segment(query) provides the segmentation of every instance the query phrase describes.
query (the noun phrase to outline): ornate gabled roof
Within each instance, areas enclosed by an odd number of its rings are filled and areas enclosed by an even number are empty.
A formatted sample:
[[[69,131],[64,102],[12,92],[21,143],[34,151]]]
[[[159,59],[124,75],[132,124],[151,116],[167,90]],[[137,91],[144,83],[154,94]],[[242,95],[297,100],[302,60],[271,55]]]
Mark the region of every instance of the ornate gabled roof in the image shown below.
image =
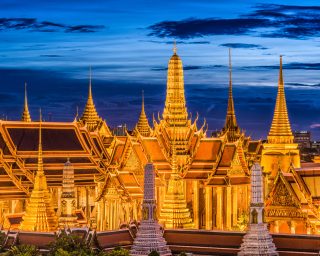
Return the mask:
[[[177,54],[177,48],[175,43],[173,51],[174,53],[170,59],[168,66],[167,79],[167,88],[165,106],[163,113],[163,119],[171,126],[187,126],[188,122],[188,115],[186,106],[184,86],[184,82],[183,67],[182,62],[180,58]]]
[[[274,113],[274,115],[271,127],[268,137],[268,143],[293,143],[293,137],[289,120],[288,115],[284,88],[284,84],[282,68],[282,56],[280,56],[280,67],[279,72],[278,91],[275,108]]]
[[[21,119],[21,121],[27,122],[31,122],[31,118],[28,106],[27,93],[27,84],[25,83],[24,105],[23,111]]]
[[[93,131],[95,130],[100,122],[102,122],[102,120],[98,114],[93,101],[92,93],[91,72],[91,68],[90,71],[90,77],[89,82],[88,97],[87,102],[81,118],[80,117],[80,121],[81,121],[87,126],[88,130]]]
[[[136,125],[135,130],[139,132],[142,136],[146,137],[150,136],[151,130],[145,111],[144,100],[144,94],[142,90],[142,98],[141,111],[138,122]]]
[[[229,48],[229,89],[228,100],[227,113],[224,127],[222,130],[222,134],[226,134],[227,138],[229,142],[233,142],[237,140],[240,137],[241,133],[239,127],[238,127],[235,113],[233,96],[232,87],[232,74],[231,55],[231,51]]]
[[[40,125],[39,134],[38,157],[38,169],[36,173],[34,187],[30,197],[29,202],[27,206],[25,215],[23,216],[23,220],[20,228],[21,230],[46,232],[49,231],[56,231],[58,224],[57,217],[55,213],[50,194],[47,186],[47,182],[43,167],[42,150],[41,124],[41,112],[40,114]]]

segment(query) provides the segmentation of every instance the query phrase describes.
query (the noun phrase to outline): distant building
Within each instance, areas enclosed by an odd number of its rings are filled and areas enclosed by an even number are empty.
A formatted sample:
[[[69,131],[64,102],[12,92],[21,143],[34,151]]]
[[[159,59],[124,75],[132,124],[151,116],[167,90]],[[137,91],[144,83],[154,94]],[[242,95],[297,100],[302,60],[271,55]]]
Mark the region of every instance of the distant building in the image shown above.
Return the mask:
[[[127,125],[126,124],[122,124],[117,126],[113,129],[112,130],[113,135],[118,136],[126,136],[127,129]]]
[[[299,148],[311,148],[311,132],[309,131],[294,131],[293,136],[294,134],[294,142],[298,144],[299,146]]]

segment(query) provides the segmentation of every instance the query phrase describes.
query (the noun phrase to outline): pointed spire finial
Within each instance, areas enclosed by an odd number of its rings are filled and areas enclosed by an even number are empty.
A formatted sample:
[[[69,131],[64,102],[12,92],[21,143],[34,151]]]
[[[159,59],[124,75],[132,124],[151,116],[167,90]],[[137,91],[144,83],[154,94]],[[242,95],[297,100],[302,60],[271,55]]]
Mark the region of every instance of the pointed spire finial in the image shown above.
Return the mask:
[[[142,90],[142,110],[143,112],[145,107],[144,106],[144,90]]]
[[[174,44],[173,49],[174,54],[178,53],[177,52],[177,45],[176,40],[174,40]]]
[[[27,83],[25,82],[24,99],[24,107],[21,120],[25,122],[31,122],[31,118],[28,106],[27,93]]]
[[[40,107],[39,112],[39,135],[38,152],[38,174],[42,174],[44,173],[43,168],[42,150],[42,112]]]
[[[145,112],[144,99],[144,90],[142,90],[141,110],[141,111],[138,122],[136,125],[135,129],[137,129],[142,136],[146,136],[146,137],[150,135],[151,128],[150,128],[148,120]]]
[[[283,77],[282,66],[282,55],[280,55],[280,61],[279,76],[279,85],[284,85]]]
[[[231,48],[229,48],[229,87],[232,87],[232,69],[231,54]],[[232,94],[232,89],[231,92]]]
[[[88,99],[89,97],[92,98],[92,87],[91,89],[92,85],[92,70],[90,65],[89,68],[89,88]]]

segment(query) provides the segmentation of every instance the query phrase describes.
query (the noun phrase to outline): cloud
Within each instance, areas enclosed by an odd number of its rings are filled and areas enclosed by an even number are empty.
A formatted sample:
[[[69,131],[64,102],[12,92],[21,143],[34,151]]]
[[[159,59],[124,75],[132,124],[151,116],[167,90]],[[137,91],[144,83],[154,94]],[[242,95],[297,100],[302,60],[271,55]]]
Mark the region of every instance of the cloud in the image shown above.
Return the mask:
[[[68,25],[60,23],[57,23],[49,21],[39,21],[35,18],[0,18],[0,31],[11,30],[24,30],[36,32],[54,32],[77,33],[83,33],[96,32],[106,27],[102,25]]]
[[[225,43],[223,44],[218,45],[221,46],[231,48],[235,48],[252,49],[259,49],[264,50],[269,48],[267,48],[257,44],[253,44],[239,43]]]
[[[53,58],[64,57],[62,55],[50,54],[42,54],[44,55],[40,55],[40,57],[46,57]]]
[[[178,21],[165,21],[157,23],[148,27],[152,31],[147,35],[152,36],[156,36],[161,38],[168,37],[183,39],[186,39],[200,37],[211,35],[229,35],[248,34],[252,29],[256,28],[267,27],[269,22],[268,19],[242,18],[234,19],[218,19],[212,18],[202,19],[191,18]]]
[[[210,44],[210,41],[184,41],[180,40],[176,41],[166,41],[152,40],[139,40],[139,42],[147,42],[151,43],[166,44],[173,45],[174,43],[175,42],[179,45],[180,44]]]
[[[313,129],[320,128],[320,124],[318,123],[316,123],[309,126],[311,127],[309,128]]]
[[[235,18],[228,19],[218,18],[192,18],[175,21],[163,21],[152,25],[147,28],[151,31],[148,35],[163,38],[170,38],[187,39],[215,35],[250,35],[274,38],[306,39],[320,36],[320,8],[317,6],[298,6],[288,5],[262,4],[254,7],[253,11]]]

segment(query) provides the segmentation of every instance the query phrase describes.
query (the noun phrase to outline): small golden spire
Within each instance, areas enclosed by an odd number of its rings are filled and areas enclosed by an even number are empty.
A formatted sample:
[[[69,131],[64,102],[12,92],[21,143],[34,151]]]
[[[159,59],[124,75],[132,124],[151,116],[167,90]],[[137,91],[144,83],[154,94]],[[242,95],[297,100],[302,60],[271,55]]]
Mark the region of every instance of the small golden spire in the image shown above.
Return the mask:
[[[177,53],[177,47],[176,40],[174,40],[173,52],[175,56]]]
[[[28,106],[27,93],[27,84],[25,81],[24,101],[24,107],[22,115],[21,121],[27,122],[31,122],[31,118]]]
[[[135,129],[138,130],[141,135],[146,137],[150,136],[151,128],[150,128],[148,120],[145,112],[144,99],[144,92],[142,89],[142,100],[141,111],[138,122],[136,125]]]
[[[88,97],[86,105],[81,118],[80,119],[83,123],[87,125],[87,127],[90,131],[94,131],[99,123],[100,123],[101,119],[98,114],[95,107],[93,100],[92,93],[92,75],[91,68],[90,66],[89,73],[89,80]]]
[[[228,100],[227,113],[226,117],[225,126],[223,129],[222,134],[227,133],[228,140],[232,142],[237,140],[239,138],[240,134],[240,130],[237,124],[236,116],[235,113],[233,97],[232,78],[232,69],[231,54],[231,50],[229,47],[229,85]]]
[[[280,56],[279,78],[278,81],[278,90],[275,107],[273,120],[272,123],[268,138],[268,143],[293,143],[293,137],[291,129],[290,122],[288,116],[285,93],[284,88],[284,83],[282,67],[282,56]]]

